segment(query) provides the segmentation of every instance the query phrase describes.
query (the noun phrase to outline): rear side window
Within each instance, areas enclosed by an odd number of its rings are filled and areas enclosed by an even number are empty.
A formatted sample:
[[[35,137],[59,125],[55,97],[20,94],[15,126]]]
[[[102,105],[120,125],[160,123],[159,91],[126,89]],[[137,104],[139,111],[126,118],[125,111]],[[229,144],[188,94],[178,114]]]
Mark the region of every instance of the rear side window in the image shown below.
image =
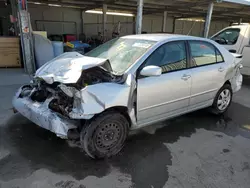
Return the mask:
[[[221,32],[212,38],[212,40],[213,40],[220,44],[225,45],[231,45],[236,44],[237,41],[239,37],[240,33],[240,29],[238,28],[230,28],[228,29],[227,29]]]
[[[189,41],[191,54],[192,60],[192,66],[194,67],[207,65],[216,63],[223,62],[223,58],[220,52],[211,44],[207,42],[199,41]]]

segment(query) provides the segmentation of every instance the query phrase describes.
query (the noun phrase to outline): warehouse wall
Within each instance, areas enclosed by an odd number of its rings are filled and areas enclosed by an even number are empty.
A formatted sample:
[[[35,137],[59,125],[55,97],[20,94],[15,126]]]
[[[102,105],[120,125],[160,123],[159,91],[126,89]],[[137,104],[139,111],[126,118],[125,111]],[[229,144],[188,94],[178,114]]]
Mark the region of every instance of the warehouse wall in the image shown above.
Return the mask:
[[[142,30],[143,31],[149,33],[153,33],[162,32],[163,17],[161,16],[149,15],[145,15],[144,17],[143,15]],[[168,17],[167,20],[166,28],[166,32],[170,32],[170,34],[173,30],[173,25],[174,19],[170,17]]]
[[[120,21],[121,29],[121,35],[128,35],[133,33],[134,27],[133,17],[117,16],[111,15],[107,15],[106,34],[107,37],[109,38],[113,37],[112,36],[113,31],[115,31],[118,24]],[[84,25],[83,26],[83,30],[87,37],[88,37],[99,34],[98,33],[98,32],[102,32],[102,15],[100,14],[96,14],[86,13],[84,12],[82,16]]]
[[[56,7],[45,6],[41,5],[37,5],[29,4],[28,8],[30,13],[32,29],[34,30],[38,30],[47,31],[48,36],[52,34],[75,34],[78,36],[81,32],[82,34],[82,27],[81,10],[79,9],[68,8]]]
[[[39,5],[29,4],[29,11],[31,15],[31,21],[33,30],[46,30],[48,33],[48,35],[53,34],[77,34],[78,37],[80,33],[85,33],[86,37],[96,36],[98,32],[102,32],[102,14],[92,14],[83,12],[79,9],[56,7],[52,7]],[[187,34],[195,36],[202,36],[204,27],[204,22],[196,22],[184,20],[176,20],[175,28],[173,29],[174,23],[174,19],[171,17],[167,17],[166,32],[172,33],[174,30],[174,33],[187,35]],[[115,29],[120,21],[121,25],[121,35],[126,35],[134,33],[134,28],[135,24],[134,22],[135,18],[131,17],[107,15],[106,35],[107,39],[112,37],[112,33]],[[163,16],[149,15],[143,15],[142,31],[149,33],[154,33],[161,32],[162,28]],[[225,22],[213,22],[212,20],[209,36],[229,25],[229,23]]]
[[[166,32],[172,33],[174,31],[174,33],[179,34],[187,35],[188,34],[194,36],[203,36],[204,24],[204,22],[191,21],[185,20],[176,20],[175,27],[173,31],[174,23],[174,18],[168,16],[167,21],[166,28]],[[161,32],[162,30],[163,17],[161,16],[147,15],[143,17],[143,25],[142,30],[147,32],[150,33],[154,33]],[[214,34],[224,28],[228,26],[229,26],[229,22],[220,22],[212,21],[211,23],[209,35],[210,36]]]
[[[204,22],[198,22],[183,20],[176,20],[175,29],[175,33],[178,34],[182,34],[186,35],[188,34],[194,36],[203,36],[204,26]],[[224,22],[212,21],[210,27],[209,36],[210,36],[221,30],[226,27],[229,26],[229,22]]]

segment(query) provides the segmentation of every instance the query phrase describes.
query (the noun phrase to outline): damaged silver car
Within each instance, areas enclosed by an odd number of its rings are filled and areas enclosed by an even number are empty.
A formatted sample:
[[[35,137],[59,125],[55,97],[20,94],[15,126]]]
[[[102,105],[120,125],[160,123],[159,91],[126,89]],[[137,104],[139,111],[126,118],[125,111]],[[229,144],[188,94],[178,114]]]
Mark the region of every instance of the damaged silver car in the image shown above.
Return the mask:
[[[107,157],[117,154],[122,148],[130,130],[142,128],[153,123],[203,108],[211,107],[212,111],[218,114],[225,112],[230,105],[233,94],[241,88],[242,82],[242,76],[239,71],[242,67],[240,55],[229,53],[225,48],[210,40],[196,37],[160,34],[146,34],[144,35],[132,35],[114,39],[100,46],[83,56],[76,52],[65,53],[47,63],[38,69],[31,83],[20,88],[13,99],[13,105],[16,110],[36,124],[51,131],[61,138],[71,138],[78,134],[82,145],[88,155],[93,158],[100,158]]]

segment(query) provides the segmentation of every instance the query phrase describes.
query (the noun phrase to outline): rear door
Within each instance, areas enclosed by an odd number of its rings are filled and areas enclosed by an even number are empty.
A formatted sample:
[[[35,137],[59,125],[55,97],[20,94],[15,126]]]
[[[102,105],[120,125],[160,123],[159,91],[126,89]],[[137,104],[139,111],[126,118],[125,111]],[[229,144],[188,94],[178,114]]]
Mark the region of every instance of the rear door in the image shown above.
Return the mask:
[[[204,41],[192,40],[194,41],[189,41],[189,46],[191,58],[191,67],[190,69],[192,77],[191,94],[189,110],[194,110],[202,108],[207,106],[212,105],[214,97],[218,91],[224,83],[225,74],[226,70],[226,65],[223,57],[217,48],[212,44],[208,42]]]

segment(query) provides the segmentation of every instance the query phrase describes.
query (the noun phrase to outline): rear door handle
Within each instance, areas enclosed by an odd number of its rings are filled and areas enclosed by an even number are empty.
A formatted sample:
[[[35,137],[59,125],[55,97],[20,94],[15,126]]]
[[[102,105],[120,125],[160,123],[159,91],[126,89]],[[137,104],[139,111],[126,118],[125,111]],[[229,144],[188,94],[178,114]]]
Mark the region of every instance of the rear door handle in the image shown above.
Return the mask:
[[[186,81],[187,80],[192,77],[190,76],[192,75],[188,75],[184,74],[181,79]]]
[[[218,70],[219,72],[223,72],[225,69],[222,67],[221,66]]]
[[[236,50],[234,49],[230,49],[229,52],[234,53],[236,53]]]

